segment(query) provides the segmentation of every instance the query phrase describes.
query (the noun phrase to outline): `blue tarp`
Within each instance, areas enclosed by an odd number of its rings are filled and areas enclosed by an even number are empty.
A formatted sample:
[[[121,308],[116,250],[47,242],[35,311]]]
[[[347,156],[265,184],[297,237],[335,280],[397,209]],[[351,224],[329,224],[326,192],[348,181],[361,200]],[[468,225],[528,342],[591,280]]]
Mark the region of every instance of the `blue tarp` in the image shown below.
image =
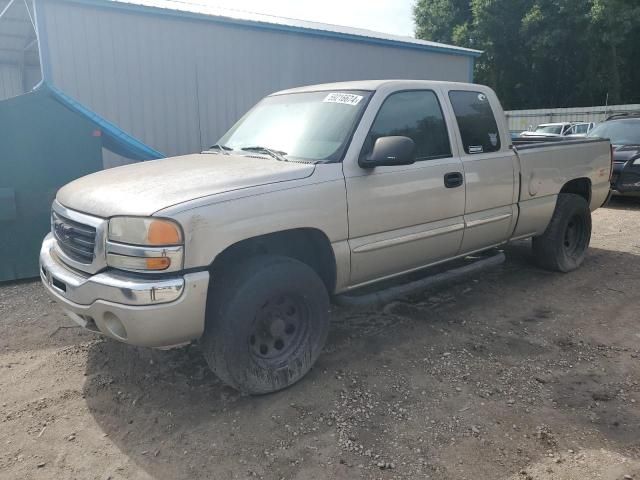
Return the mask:
[[[163,154],[146,145],[132,136],[128,134],[117,126],[86,107],[79,102],[47,82],[43,82],[36,88],[41,89],[47,89],[51,94],[55,100],[71,110],[91,120],[101,131],[103,146],[114,153],[133,160],[151,160],[166,157]]]

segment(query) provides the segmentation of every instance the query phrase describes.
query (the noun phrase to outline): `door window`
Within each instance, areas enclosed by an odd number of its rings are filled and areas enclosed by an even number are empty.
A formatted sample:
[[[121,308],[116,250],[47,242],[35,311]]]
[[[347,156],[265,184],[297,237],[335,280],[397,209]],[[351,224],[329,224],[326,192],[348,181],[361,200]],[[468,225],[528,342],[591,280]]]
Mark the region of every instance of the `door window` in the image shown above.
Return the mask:
[[[411,138],[415,144],[415,153],[416,161],[451,157],[451,148],[446,125],[439,101],[433,91],[405,91],[392,94],[386,99],[380,109],[364,144],[361,154],[362,158],[371,153],[376,140],[381,137],[390,136],[405,136]]]
[[[466,91],[450,91],[449,96],[459,128],[464,149],[467,154],[477,154],[498,151],[501,147],[500,138],[497,123],[488,99],[486,95],[480,92]]]

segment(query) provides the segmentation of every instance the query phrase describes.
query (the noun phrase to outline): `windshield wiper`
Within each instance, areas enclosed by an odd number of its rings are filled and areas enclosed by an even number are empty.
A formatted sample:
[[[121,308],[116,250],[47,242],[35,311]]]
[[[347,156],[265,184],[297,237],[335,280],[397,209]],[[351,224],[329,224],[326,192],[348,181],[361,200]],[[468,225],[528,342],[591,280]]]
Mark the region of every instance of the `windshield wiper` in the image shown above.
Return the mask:
[[[248,147],[244,147],[240,150],[260,153],[264,153],[280,161],[288,161],[284,156],[288,154],[285,152],[271,149],[266,147],[260,146],[252,146]]]
[[[220,151],[223,155],[227,155],[230,154],[226,152],[233,150],[229,147],[224,145],[219,144],[215,144],[210,147],[209,146],[209,150],[213,150],[216,149]]]

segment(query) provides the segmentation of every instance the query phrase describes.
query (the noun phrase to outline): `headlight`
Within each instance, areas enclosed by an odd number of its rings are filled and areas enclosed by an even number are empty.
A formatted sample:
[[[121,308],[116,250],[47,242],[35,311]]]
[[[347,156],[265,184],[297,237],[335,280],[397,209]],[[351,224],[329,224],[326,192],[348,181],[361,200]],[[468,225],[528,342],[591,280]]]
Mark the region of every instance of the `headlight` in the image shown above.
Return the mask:
[[[633,161],[633,165],[638,166],[640,165],[640,158],[638,158]]]
[[[109,240],[136,245],[151,246],[182,245],[182,233],[178,224],[170,220],[139,217],[114,217],[109,222]]]
[[[141,272],[153,272],[161,271],[168,272],[180,270],[183,265],[183,237],[182,230],[178,224],[172,220],[140,217],[114,217],[109,221],[108,238],[106,247],[107,259],[107,265],[120,269]]]

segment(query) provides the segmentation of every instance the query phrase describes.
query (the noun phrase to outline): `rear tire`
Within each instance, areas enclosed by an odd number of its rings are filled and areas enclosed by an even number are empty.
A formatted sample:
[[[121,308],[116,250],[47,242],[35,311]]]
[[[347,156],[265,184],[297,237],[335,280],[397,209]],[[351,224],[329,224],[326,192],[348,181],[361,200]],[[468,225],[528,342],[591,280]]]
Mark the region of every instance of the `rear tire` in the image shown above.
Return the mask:
[[[300,261],[285,256],[264,255],[250,258],[220,273],[213,281],[208,300],[205,331],[202,342],[204,353],[209,366],[223,382],[247,394],[266,394],[286,388],[299,380],[309,371],[321,352],[327,337],[329,325],[329,298],[325,285],[315,271]]]
[[[580,195],[560,193],[558,198],[555,210],[549,225],[543,235],[533,238],[532,244],[534,257],[538,266],[551,271],[568,272],[575,270],[582,264],[590,242],[592,223],[588,202]]]

